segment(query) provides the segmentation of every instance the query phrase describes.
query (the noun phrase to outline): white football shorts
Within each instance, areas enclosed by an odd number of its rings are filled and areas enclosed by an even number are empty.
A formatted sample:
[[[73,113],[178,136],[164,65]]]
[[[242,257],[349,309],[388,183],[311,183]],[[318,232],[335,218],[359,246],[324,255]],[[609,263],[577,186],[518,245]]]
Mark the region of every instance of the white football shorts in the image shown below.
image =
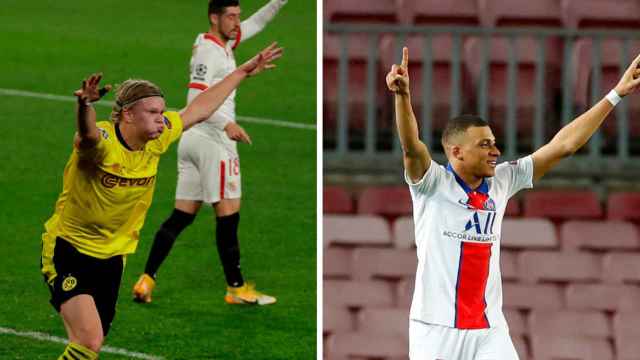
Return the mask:
[[[223,199],[236,199],[241,197],[241,186],[240,163],[235,142],[220,143],[203,134],[193,130],[187,131],[182,135],[178,147],[178,176],[176,194],[176,199],[202,201],[206,203],[216,203]]]
[[[484,329],[458,329],[439,325],[429,324],[414,320],[410,320],[409,331],[409,356],[411,360],[520,360],[509,335],[508,329],[499,327]]]

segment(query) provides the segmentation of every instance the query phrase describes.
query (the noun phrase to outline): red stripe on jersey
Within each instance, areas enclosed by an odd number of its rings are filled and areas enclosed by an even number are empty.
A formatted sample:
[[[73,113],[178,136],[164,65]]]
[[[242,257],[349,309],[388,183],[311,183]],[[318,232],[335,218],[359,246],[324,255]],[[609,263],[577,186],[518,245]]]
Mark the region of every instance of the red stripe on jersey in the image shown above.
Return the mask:
[[[207,85],[199,83],[189,83],[188,86],[188,88],[197,89],[203,91],[205,91],[208,87]]]
[[[225,163],[226,162],[222,161],[220,163],[220,200],[224,199],[225,178]]]
[[[209,40],[222,47],[222,48],[226,48],[225,44],[222,41],[212,34],[208,33],[205,33],[204,36],[205,39]]]
[[[491,243],[483,243],[461,242],[461,249],[456,290],[456,304],[455,327],[461,329],[476,329],[489,328],[489,324],[485,315],[486,305],[484,296],[489,273],[489,265],[491,254]]]

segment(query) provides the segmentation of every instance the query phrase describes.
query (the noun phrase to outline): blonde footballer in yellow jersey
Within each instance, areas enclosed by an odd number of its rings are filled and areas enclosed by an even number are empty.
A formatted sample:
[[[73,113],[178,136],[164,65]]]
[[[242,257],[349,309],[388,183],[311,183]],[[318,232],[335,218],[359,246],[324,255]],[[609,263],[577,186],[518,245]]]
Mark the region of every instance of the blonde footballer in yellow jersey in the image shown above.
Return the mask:
[[[77,131],[72,154],[64,170],[63,189],[56,203],[54,214],[45,224],[45,232],[42,237],[42,273],[51,292],[51,303],[62,317],[70,341],[64,352],[58,359],[96,359],[113,320],[125,255],[135,251],[146,213],[151,203],[159,158],[182,133],[192,126],[207,119],[243,79],[275,66],[271,63],[282,55],[282,49],[274,43],[212,87],[203,92],[180,112],[166,112],[163,94],[157,86],[145,80],[127,80],[116,89],[116,102],[109,121],[96,122],[96,114],[91,105],[109,90],[110,86],[99,89],[101,75],[95,74],[83,81],[82,88],[75,92],[77,99]]]

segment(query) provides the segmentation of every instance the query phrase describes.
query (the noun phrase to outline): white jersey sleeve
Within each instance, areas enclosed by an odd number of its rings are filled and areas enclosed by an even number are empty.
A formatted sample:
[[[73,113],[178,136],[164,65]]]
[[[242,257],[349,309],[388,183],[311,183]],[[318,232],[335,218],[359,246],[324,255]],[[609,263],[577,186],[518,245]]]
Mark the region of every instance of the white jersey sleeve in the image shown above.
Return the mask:
[[[252,37],[263,29],[266,25],[269,22],[273,19],[280,9],[280,8],[286,4],[287,0],[272,0],[255,13],[247,19],[241,23],[241,35],[240,42],[244,41]]]
[[[527,156],[514,161],[505,162],[498,165],[496,168],[495,178],[503,182],[506,187],[507,198],[511,197],[521,190],[531,188],[533,187],[533,160],[531,156]]]
[[[431,159],[430,165],[428,169],[423,176],[418,182],[412,182],[405,170],[405,180],[409,186],[412,193],[419,193],[423,195],[428,197],[434,193],[437,189],[437,186],[444,174],[446,170],[437,163]]]

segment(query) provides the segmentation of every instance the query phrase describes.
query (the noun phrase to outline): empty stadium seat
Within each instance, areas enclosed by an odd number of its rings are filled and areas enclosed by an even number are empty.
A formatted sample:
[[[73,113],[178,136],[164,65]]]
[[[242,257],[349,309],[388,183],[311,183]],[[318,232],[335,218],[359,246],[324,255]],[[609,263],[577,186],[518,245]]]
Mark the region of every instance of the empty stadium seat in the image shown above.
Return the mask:
[[[348,72],[346,100],[348,109],[348,128],[362,132],[365,128],[365,124],[367,100],[367,71],[369,44],[369,35],[360,33],[347,34],[347,40]],[[338,81],[339,60],[341,53],[339,35],[325,34],[323,41],[323,115],[324,135],[330,137],[335,134],[338,114],[338,100],[340,96]],[[375,86],[376,101],[374,105],[376,112],[381,113],[381,105],[389,97],[384,86]],[[378,61],[375,67],[375,78],[378,84],[385,78]],[[378,114],[378,121],[384,123],[391,123],[384,119]],[[378,49],[379,40],[374,39],[374,48]],[[373,37],[378,36],[371,33]]]
[[[539,26],[552,27],[562,27],[562,14],[559,0],[539,0],[535,1],[521,0],[512,0],[508,2],[501,0],[478,0],[478,12],[482,26],[489,27],[497,27],[504,26],[513,27],[515,26],[520,27],[524,26],[533,27]]]
[[[393,241],[395,247],[401,249],[406,249],[415,248],[415,237],[413,219],[411,216],[397,218],[392,225]]]
[[[336,23],[395,23],[399,21],[400,15],[400,9],[398,4],[398,0],[379,0],[368,2],[365,7],[358,0],[325,0],[324,5],[324,11],[329,22]]]
[[[518,278],[517,256],[516,253],[508,250],[500,250],[500,265],[501,275],[503,280],[517,280]]]
[[[514,197],[514,198],[509,199],[507,205],[505,212],[505,216],[512,217],[516,217],[520,215],[521,215],[521,210],[520,203],[519,199]]]
[[[572,57],[574,72],[572,76],[574,93],[574,103],[580,113],[591,106],[591,87],[593,63],[592,59],[593,43],[591,39],[580,39],[575,42]],[[622,42],[618,39],[604,39],[601,44],[601,72],[600,93],[596,95],[598,99],[605,96],[617,83],[622,73],[631,61],[640,51],[640,40],[635,40],[630,43],[628,55],[629,59],[621,70],[620,65],[620,60],[622,56]],[[631,94],[624,100],[628,107],[628,114],[629,118],[628,127],[631,137],[635,138],[640,136],[640,123],[636,120],[640,115],[640,94]],[[603,124],[602,129],[607,136],[605,146],[614,144],[614,138],[618,133],[616,112],[612,111]],[[640,19],[639,15],[635,16]]]
[[[391,286],[383,281],[356,281],[334,280],[323,280],[323,305],[330,305],[359,308],[369,306],[393,306],[393,292]]]
[[[512,342],[514,346],[519,357],[519,360],[529,360],[529,352],[527,344],[523,336],[510,333]],[[510,330],[511,328],[511,324],[509,324]]]
[[[508,324],[509,332],[512,337],[515,336],[525,335],[528,332],[527,329],[525,318],[521,312],[516,310],[511,309],[507,309],[502,311],[503,312]]]
[[[573,28],[621,28],[638,29],[640,26],[640,3],[636,0],[617,0],[613,2],[609,0],[563,0],[561,4],[563,16],[563,21],[566,27]]]
[[[636,222],[640,222],[640,192],[618,192],[609,195],[607,203],[607,218],[613,220],[627,220]]]
[[[334,248],[326,248],[323,252],[323,276],[326,278],[330,278],[334,279],[339,278],[347,279],[353,277],[352,249]]]
[[[512,219],[507,218],[502,221],[501,246],[508,248],[521,249],[525,249],[529,248],[533,249],[552,248],[557,248],[559,244],[554,226],[549,220],[532,218]]]
[[[363,215],[359,216],[347,215],[325,215],[323,218],[323,240],[325,247],[332,244],[352,246],[360,245],[365,246],[380,246],[391,245],[391,241],[390,230],[387,222],[382,218],[377,216]]]
[[[456,25],[475,26],[479,25],[477,2],[476,0],[452,0],[448,1],[434,0],[402,0],[400,3],[400,15],[403,22],[411,24],[428,25],[447,25],[452,26]]]
[[[408,339],[399,335],[385,335],[368,332],[352,332],[336,334],[333,338],[332,352],[336,354],[343,354],[351,357],[366,358],[373,358],[408,357]]]
[[[487,71],[483,69],[480,61],[483,42],[480,38],[472,38],[465,42],[465,61],[476,90],[482,72],[488,71],[488,120],[497,138],[501,140],[507,126],[508,82],[508,68],[510,41],[505,37],[492,37],[489,42]],[[516,129],[521,142],[527,139],[531,143],[531,136],[534,124],[535,108],[537,99],[535,91],[536,81],[536,65],[538,43],[536,39],[527,37],[518,37],[515,41],[517,94],[516,98]],[[559,87],[561,55],[560,48],[554,41],[548,40],[545,59],[543,92],[544,102],[545,135],[557,130],[552,114],[553,99]]]
[[[640,302],[640,288],[633,286],[596,284],[570,284],[566,290],[567,308],[579,310],[587,310],[592,309],[610,311],[636,311]]]
[[[536,334],[531,337],[531,344],[532,356],[537,360],[557,360],[561,359],[582,360],[613,360],[614,356],[612,347],[608,340],[602,339],[576,338],[555,336],[544,334]]]
[[[597,255],[586,253],[568,253],[545,251],[538,251],[530,250],[522,252],[519,256],[518,264],[521,274],[521,279],[528,282],[548,281],[573,282],[594,282],[600,279],[601,275],[601,255]]]
[[[353,260],[353,264],[354,278],[360,280],[366,280],[374,278],[400,279],[404,277],[408,277],[415,274],[417,263],[417,255],[413,249],[407,250],[386,249],[366,248],[361,248],[354,251]]]
[[[639,323],[640,325],[640,313],[636,310],[632,312],[619,312],[615,314],[613,318],[614,340],[617,351],[617,360],[637,360],[640,353],[640,331]]]
[[[342,213],[353,213],[354,207],[353,201],[351,197],[347,191],[343,188],[338,186],[323,186],[323,213],[329,213],[333,214]]]
[[[626,281],[638,283],[640,282],[640,254],[636,253],[609,253],[604,255],[603,260],[603,277],[606,282],[621,283]]]
[[[555,220],[578,219],[591,219],[602,218],[603,212],[597,196],[594,192],[586,190],[540,190],[538,191],[526,192],[524,195],[524,211],[523,213],[525,217],[546,217]]]
[[[407,186],[382,186],[378,187],[368,187],[359,195],[358,199],[357,212],[360,214],[372,214],[384,216],[390,219],[394,219],[399,216],[408,215],[412,214],[412,204],[410,192]]]
[[[629,250],[634,250],[640,247],[637,230],[633,224],[620,221],[593,221],[584,220],[580,221],[568,221],[560,226],[560,237],[563,248],[568,250],[587,249],[610,250],[614,249]]]
[[[334,306],[323,306],[323,333],[347,332],[353,330],[354,326],[351,313],[348,308],[344,307]]]
[[[431,94],[430,99],[432,106],[431,122],[434,130],[442,129],[451,117],[451,94],[453,86],[451,74],[453,47],[453,42],[450,35],[434,35],[432,39],[431,53],[432,63],[432,73]],[[425,105],[422,102],[423,86],[427,86],[423,82],[423,72],[424,60],[422,56],[424,51],[424,44],[422,35],[410,35],[406,41],[406,45],[409,49],[409,74],[411,81],[412,103],[414,112],[418,123],[422,124],[423,109]],[[398,59],[399,53],[395,53],[396,49],[394,37],[386,36],[381,41],[380,54],[383,69],[388,71],[393,64],[399,63]],[[468,73],[461,58],[461,64],[460,93],[462,110],[469,110],[473,91]]]
[[[564,299],[561,286],[553,284],[542,284],[530,285],[504,282],[503,287],[504,309],[511,309],[525,310],[536,309],[541,309],[550,310],[563,308],[564,304]]]
[[[409,309],[405,308],[366,308],[358,314],[357,328],[359,331],[363,331],[388,335],[399,335],[404,338],[408,338],[409,318]]]
[[[570,337],[585,337],[606,339],[611,337],[612,331],[607,316],[604,312],[592,311],[548,311],[534,310],[528,315],[529,333],[534,334],[556,335]]]
[[[415,276],[411,276],[401,281],[397,286],[395,290],[396,292],[396,302],[398,307],[404,308],[408,308],[411,304],[412,299],[414,290],[415,282]]]

